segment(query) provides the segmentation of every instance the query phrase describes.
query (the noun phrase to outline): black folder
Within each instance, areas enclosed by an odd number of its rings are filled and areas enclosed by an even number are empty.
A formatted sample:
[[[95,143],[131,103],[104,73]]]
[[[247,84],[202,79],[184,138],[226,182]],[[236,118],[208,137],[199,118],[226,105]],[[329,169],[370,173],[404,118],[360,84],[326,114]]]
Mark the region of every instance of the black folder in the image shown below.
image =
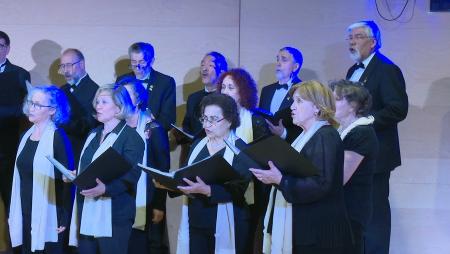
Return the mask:
[[[221,155],[217,154],[206,158],[190,165],[171,172],[167,172],[138,164],[139,167],[145,172],[151,174],[154,179],[161,184],[173,190],[178,191],[177,186],[185,186],[188,184],[182,179],[185,178],[196,182],[196,176],[200,177],[206,184],[224,184],[241,179],[240,175]]]
[[[264,169],[269,169],[268,162],[269,160],[273,162],[278,169],[284,174],[292,175],[298,177],[304,177],[316,175],[318,172],[317,168],[312,163],[312,162],[298,152],[288,143],[279,137],[277,136],[269,136],[255,141],[251,143],[243,149],[239,150],[235,147],[230,147],[230,142],[225,142],[236,154],[236,159],[240,160],[250,168],[258,167]]]
[[[173,124],[171,124],[174,130],[174,134],[176,139],[179,144],[183,144],[192,143],[192,142],[194,139],[195,138],[194,135],[188,133],[179,127]]]
[[[48,158],[55,166],[58,169],[68,178],[79,188],[83,190],[92,188],[97,185],[96,178],[100,179],[104,184],[108,184],[115,179],[119,178],[126,173],[132,168],[132,164],[130,163],[117,152],[114,148],[110,147],[83,170],[79,175],[74,178],[70,176],[70,172],[63,166],[61,164],[57,165],[57,161],[53,158]],[[65,168],[61,169],[61,166]]]

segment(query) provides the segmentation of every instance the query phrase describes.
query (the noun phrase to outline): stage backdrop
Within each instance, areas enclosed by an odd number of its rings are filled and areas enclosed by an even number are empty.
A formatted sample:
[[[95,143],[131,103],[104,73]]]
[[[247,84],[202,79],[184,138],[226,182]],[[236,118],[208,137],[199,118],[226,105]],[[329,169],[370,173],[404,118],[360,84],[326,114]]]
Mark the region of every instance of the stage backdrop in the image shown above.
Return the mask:
[[[215,50],[224,53],[232,67],[241,66],[250,71],[260,88],[274,81],[274,65],[278,48],[289,45],[299,48],[304,54],[304,64],[300,75],[303,80],[316,79],[325,82],[343,77],[351,64],[345,40],[347,27],[350,23],[364,19],[374,19],[381,27],[383,47],[381,51],[399,65],[405,76],[410,103],[409,117],[399,125],[403,165],[393,172],[391,181],[392,230],[391,253],[398,254],[448,253],[450,249],[450,146],[450,74],[449,70],[450,60],[450,13],[429,13],[427,0],[410,1],[403,14],[397,21],[384,21],[377,12],[374,0],[356,1],[348,0],[336,1],[332,0],[310,1],[288,0],[273,1],[267,0],[195,0],[191,1],[171,0],[144,0],[128,1],[108,0],[88,1],[84,0],[72,1],[41,0],[37,1],[1,1],[0,16],[0,28],[11,36],[10,60],[31,72],[33,84],[53,83],[60,85],[65,81],[57,73],[58,58],[62,50],[71,47],[78,48],[85,54],[87,70],[91,77],[100,84],[112,83],[118,74],[127,72],[127,49],[130,44],[137,41],[152,42],[156,52],[155,69],[174,77],[177,83],[177,122],[181,122],[184,112],[186,98],[192,92],[201,88],[198,72],[200,60],[207,51]],[[179,214],[179,199],[168,199],[169,233],[171,244],[175,245]],[[402,0],[379,1],[380,10],[388,19],[399,14],[406,1]],[[175,148],[172,154],[172,167],[177,168],[180,148]]]

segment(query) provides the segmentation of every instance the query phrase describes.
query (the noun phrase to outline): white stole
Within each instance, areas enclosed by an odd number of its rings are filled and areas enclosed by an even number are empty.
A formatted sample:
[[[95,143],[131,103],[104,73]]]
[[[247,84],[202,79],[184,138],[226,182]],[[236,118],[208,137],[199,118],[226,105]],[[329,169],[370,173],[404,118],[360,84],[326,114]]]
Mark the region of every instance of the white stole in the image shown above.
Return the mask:
[[[234,219],[234,214],[232,201],[227,203],[221,203],[217,205],[216,229],[215,234],[215,254],[235,254],[235,242]],[[189,254],[189,228],[188,205],[188,200],[187,196],[183,196],[183,201],[179,231],[178,230],[177,254]],[[209,139],[205,136],[197,145],[192,152],[188,161],[188,165],[192,164],[200,152],[206,144]],[[224,158],[231,166],[233,161],[234,153],[227,147],[224,154]],[[234,145],[236,138],[232,132],[228,140]]]
[[[276,254],[281,253],[285,254],[292,253],[293,250],[292,245],[292,204],[287,202],[284,198],[281,191],[272,186],[270,194],[269,201],[264,220],[264,228],[263,253],[267,254],[272,253]],[[294,141],[291,146],[300,153],[305,145],[317,131],[319,129],[323,126],[329,123],[326,121],[317,121],[309,130],[300,134]],[[274,209],[271,235],[267,232],[270,216],[272,209]],[[273,196],[276,190],[275,204],[273,204]]]
[[[240,125],[236,130],[236,136],[242,139],[247,144],[253,141],[254,137],[253,136],[253,132],[252,113],[248,110],[247,109],[242,107],[240,110]],[[244,196],[247,204],[251,205],[254,204],[254,182],[250,181],[245,193]]]
[[[136,214],[134,223],[133,228],[141,230],[145,230],[146,220],[146,216],[147,182],[147,172],[142,171],[139,179],[137,184],[136,199]],[[145,128],[150,119],[143,111],[139,113],[138,123],[136,127],[137,132],[144,142],[145,145],[143,158],[142,161],[142,165],[147,166],[147,140],[145,134]]]
[[[31,227],[31,251],[44,250],[45,242],[58,242],[57,227],[58,229],[56,202],[55,186],[54,167],[45,156],[54,156],[53,146],[55,127],[52,121],[45,128],[40,139],[33,161],[33,177]],[[34,124],[24,135],[21,140],[19,145],[14,169],[11,202],[9,216],[9,226],[12,248],[21,245],[23,241],[23,237],[22,232],[23,224],[20,189],[20,178],[17,166],[17,159],[24,147],[28,139],[36,128]]]
[[[366,117],[361,117],[356,120],[350,124],[347,128],[343,129],[340,127],[339,127],[338,131],[340,134],[341,139],[344,140],[344,139],[349,132],[354,128],[358,126],[364,125],[368,125],[373,123],[374,122],[374,118],[373,116],[370,116]]]
[[[84,200],[81,221],[79,223],[76,198],[75,200],[70,227],[69,240],[69,245],[76,246],[78,245],[77,233],[79,224],[80,228],[80,234],[96,237],[112,237],[112,218],[111,199],[110,197],[100,196],[101,197],[92,198],[84,197]],[[123,130],[127,125],[125,124],[118,134],[111,132],[104,140],[94,154],[91,163],[113,145]],[[96,135],[96,132],[92,132],[88,137],[85,143],[80,156],[80,161],[78,167],[78,173],[80,173],[81,159],[87,147]]]

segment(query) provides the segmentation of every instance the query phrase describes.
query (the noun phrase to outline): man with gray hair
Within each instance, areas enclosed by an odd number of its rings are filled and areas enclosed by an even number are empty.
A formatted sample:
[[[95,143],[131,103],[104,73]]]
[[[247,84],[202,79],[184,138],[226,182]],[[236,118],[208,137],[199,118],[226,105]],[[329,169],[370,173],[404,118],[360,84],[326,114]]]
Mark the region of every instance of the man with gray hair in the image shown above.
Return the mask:
[[[406,93],[405,82],[403,75],[399,67],[379,52],[381,45],[381,35],[378,27],[374,21],[360,21],[349,26],[347,30],[350,56],[356,63],[348,70],[346,78],[352,81],[359,81],[368,89],[372,96],[373,104],[370,113],[375,119],[374,126],[379,143],[379,152],[373,180],[372,217],[365,225],[356,225],[361,228],[360,232],[354,232],[355,237],[364,237],[365,254],[389,254],[391,223],[391,217],[389,199],[389,180],[391,171],[401,165],[400,149],[397,124],[406,118],[408,110],[408,97]]]

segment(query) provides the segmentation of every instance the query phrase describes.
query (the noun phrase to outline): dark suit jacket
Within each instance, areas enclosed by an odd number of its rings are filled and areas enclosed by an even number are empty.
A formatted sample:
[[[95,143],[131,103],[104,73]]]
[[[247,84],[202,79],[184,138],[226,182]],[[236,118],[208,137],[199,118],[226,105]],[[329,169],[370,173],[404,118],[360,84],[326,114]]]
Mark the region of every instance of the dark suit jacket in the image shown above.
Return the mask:
[[[112,181],[106,185],[106,190],[104,196],[111,197],[112,207],[112,220],[113,224],[118,222],[121,223],[124,221],[130,222],[134,221],[136,208],[135,205],[135,197],[136,187],[141,171],[136,165],[142,160],[144,151],[144,142],[137,132],[132,128],[126,125],[112,146],[113,148],[134,166],[132,169],[119,178]],[[84,170],[90,163],[93,156],[100,144],[99,142],[103,126],[100,126],[93,130],[97,135],[87,147],[80,160],[80,171]],[[79,209],[78,212],[79,218],[81,218],[84,198],[81,194],[77,193],[77,199]],[[126,124],[123,120],[114,128],[112,132],[118,134],[122,128]]]
[[[290,143],[295,140],[296,137],[302,132],[301,128],[293,124],[292,119],[290,107],[292,103],[292,99],[288,93],[285,97],[280,106],[280,109],[275,113],[275,117],[282,119],[283,124],[287,131],[287,135],[286,140]],[[259,107],[265,110],[270,112],[270,108],[273,97],[275,92],[277,88],[278,82],[266,86],[261,90],[261,94],[259,103]],[[294,84],[301,82],[298,78],[293,81]]]
[[[392,170],[401,165],[401,161],[397,123],[406,118],[408,110],[408,97],[406,93],[405,82],[401,70],[390,60],[379,52],[377,52],[372,59],[365,70],[359,81],[368,89],[372,96],[373,103],[371,113],[375,119],[374,126],[379,143],[379,152],[377,162],[377,166],[375,172],[383,172]],[[346,77],[349,79],[355,70],[354,64],[349,70]]]
[[[163,127],[154,121],[149,125],[150,131],[150,136],[147,142],[147,162],[150,167],[156,168],[168,172],[170,168],[170,152],[169,143],[168,139],[167,132]],[[153,183],[151,175],[147,173],[147,203],[151,205],[147,207],[147,222],[151,222],[152,216],[152,209],[156,209],[160,210],[165,211],[166,207],[166,201],[167,191],[163,189],[156,189]]]
[[[176,117],[176,113],[175,80],[171,77],[154,70],[155,69],[151,69],[148,90],[149,93],[148,106],[151,110],[151,112],[158,122],[167,130],[171,129],[170,123],[171,124],[175,123]],[[124,75],[117,78],[117,82],[118,81],[126,77],[135,77],[134,73],[129,73]]]
[[[26,81],[30,81],[30,76],[29,72],[22,68],[13,64],[8,60],[6,60],[4,71],[0,75],[8,75],[8,78],[13,80],[10,84],[0,84],[1,88],[0,101],[0,138],[1,142],[0,147],[0,156],[3,154],[16,154],[19,137],[19,128],[20,118],[23,117],[22,108],[23,102],[27,93]]]
[[[99,87],[87,74],[80,82],[73,92],[70,92],[70,85],[68,84],[63,85],[61,88],[64,92],[68,98],[71,109],[71,114],[69,122],[63,126],[64,129],[68,135],[73,136],[83,141],[86,139],[87,135],[98,123],[93,116],[95,111],[94,112],[93,101],[95,94]]]
[[[203,88],[202,90],[195,92],[188,96],[186,107],[186,113],[182,124],[183,130],[195,136],[199,136],[199,133],[203,131],[203,127],[199,119],[201,116],[200,107],[200,103],[203,98],[212,93],[208,93]]]
[[[351,232],[344,201],[344,194],[342,182],[343,176],[344,152],[343,144],[338,133],[334,127],[327,125],[320,128],[305,145],[300,153],[312,162],[318,170],[318,175],[310,177],[301,178],[284,175],[278,187],[287,201],[292,204],[293,230],[293,245],[317,245],[317,247],[339,247],[351,242]],[[277,223],[275,217],[273,223]]]

